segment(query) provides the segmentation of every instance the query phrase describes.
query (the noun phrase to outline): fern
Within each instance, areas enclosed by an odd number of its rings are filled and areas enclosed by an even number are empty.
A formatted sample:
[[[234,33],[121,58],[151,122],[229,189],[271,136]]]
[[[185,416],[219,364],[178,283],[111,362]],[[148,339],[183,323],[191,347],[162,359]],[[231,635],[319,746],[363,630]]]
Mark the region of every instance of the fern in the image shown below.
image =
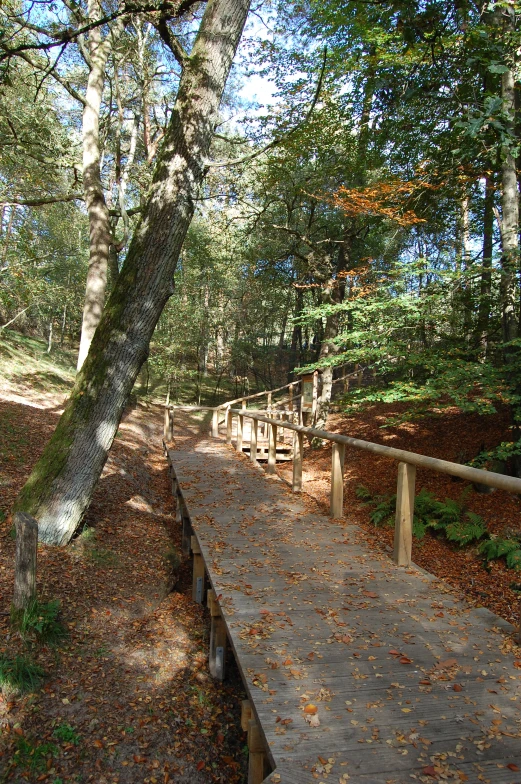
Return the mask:
[[[462,547],[480,539],[486,534],[486,527],[482,518],[474,513],[466,512],[464,518],[454,522],[449,523],[445,528],[445,534],[448,540],[456,542],[461,547]]]
[[[521,569],[521,546],[519,540],[492,538],[483,542],[478,548],[478,552],[483,555],[487,562],[504,557],[509,568]]]
[[[372,496],[369,490],[364,486],[360,485],[356,487],[355,494],[357,498],[363,501],[368,502],[372,501]]]

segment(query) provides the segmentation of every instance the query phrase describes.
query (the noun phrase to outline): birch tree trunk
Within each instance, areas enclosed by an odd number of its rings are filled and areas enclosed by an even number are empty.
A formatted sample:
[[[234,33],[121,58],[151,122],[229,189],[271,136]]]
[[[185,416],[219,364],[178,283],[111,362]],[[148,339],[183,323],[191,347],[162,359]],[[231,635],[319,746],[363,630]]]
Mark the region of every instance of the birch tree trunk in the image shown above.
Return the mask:
[[[77,368],[80,370],[88,353],[93,336],[100,319],[105,302],[111,236],[110,218],[101,181],[100,166],[99,122],[107,60],[111,48],[110,33],[103,41],[101,27],[90,29],[89,41],[90,68],[87,85],[83,115],[83,186],[89,221],[89,261]],[[88,0],[88,21],[97,21],[101,15],[101,8],[98,0]]]
[[[156,166],[148,200],[133,238],[124,264],[105,308],[88,354],[57,428],[16,501],[15,509],[31,513],[38,520],[40,540],[52,544],[66,544],[80,524],[104,465],[126,402],[141,366],[147,357],[150,338],[165,304],[173,292],[173,276],[184,239],[194,212],[194,202],[205,173],[205,161],[209,151],[221,97],[248,11],[250,0],[209,0],[191,54],[187,58],[170,122]]]

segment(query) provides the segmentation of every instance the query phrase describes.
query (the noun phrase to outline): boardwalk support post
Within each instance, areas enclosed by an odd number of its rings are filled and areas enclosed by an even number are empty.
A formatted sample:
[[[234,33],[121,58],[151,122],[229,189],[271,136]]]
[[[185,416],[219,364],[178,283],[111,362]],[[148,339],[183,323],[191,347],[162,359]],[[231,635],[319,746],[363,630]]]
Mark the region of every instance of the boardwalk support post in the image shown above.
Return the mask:
[[[212,413],[212,437],[216,438],[219,436],[218,425],[219,409],[215,408]]]
[[[169,406],[165,406],[164,415],[164,431],[163,435],[166,442],[171,442],[173,439],[174,417],[174,409]]]
[[[191,551],[191,538],[193,533],[191,523],[185,503],[182,495],[177,496],[179,500],[178,509],[178,516],[182,526],[182,539],[181,546],[182,552],[185,556],[189,556]]]
[[[251,422],[251,427],[250,450],[250,458],[251,462],[256,463],[257,461],[257,452],[258,430],[258,420],[254,419]]]
[[[231,445],[232,441],[232,433],[233,419],[233,415],[229,406],[226,410],[226,443]]]
[[[275,423],[271,423],[269,433],[268,459],[267,474],[275,474],[276,458],[277,436],[277,426]]]
[[[331,489],[330,498],[330,516],[333,518],[341,518],[343,514],[343,482],[345,451],[345,445],[333,442],[332,447]]]
[[[264,750],[264,742],[258,725],[255,719],[251,718],[248,723],[248,742],[249,755],[248,766],[248,784],[261,784],[265,777],[266,773],[266,760]]]
[[[203,604],[205,589],[205,568],[203,559],[198,541],[196,537],[192,535],[191,540],[191,547],[193,555],[193,572],[192,595],[193,601],[199,604]]]
[[[292,490],[294,492],[300,492],[302,488],[302,471],[303,447],[304,437],[302,433],[294,432],[293,447],[293,467]]]
[[[222,681],[225,676],[226,650],[227,648],[227,635],[226,628],[214,590],[209,590],[207,599],[211,617],[210,643],[209,654],[209,669],[212,676],[216,679]]]
[[[400,461],[398,469],[397,493],[393,561],[400,566],[410,566],[412,553],[412,528],[414,512],[415,484],[416,466]]]

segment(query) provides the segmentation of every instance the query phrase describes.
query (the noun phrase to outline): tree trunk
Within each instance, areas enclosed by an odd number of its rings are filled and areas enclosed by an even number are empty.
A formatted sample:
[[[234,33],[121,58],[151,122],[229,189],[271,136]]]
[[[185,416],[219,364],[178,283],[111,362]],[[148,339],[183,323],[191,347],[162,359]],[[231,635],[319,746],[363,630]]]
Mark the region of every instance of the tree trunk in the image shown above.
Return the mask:
[[[478,312],[478,336],[481,348],[481,359],[486,359],[488,347],[488,335],[491,301],[491,276],[493,245],[494,211],[494,182],[492,176],[488,176],[485,181],[485,197],[484,206],[483,229],[482,268],[480,287],[480,296]]]
[[[114,289],[109,298],[88,354],[65,410],[49,443],[16,501],[16,509],[30,512],[39,522],[40,540],[54,544],[66,544],[80,524],[104,465],[126,402],[143,361],[147,358],[149,342],[164,306],[173,292],[173,277],[180,251],[194,211],[194,204],[205,173],[205,160],[208,154],[222,94],[249,7],[249,0],[209,0],[191,53],[183,72],[175,105],[162,149],[157,161],[149,197]]]
[[[111,238],[110,219],[101,180],[100,165],[99,122],[107,59],[110,52],[110,33],[103,41],[100,27],[92,29],[89,33],[90,72],[88,78],[83,115],[83,183],[85,199],[89,220],[90,248],[80,343],[77,367],[80,371],[86,357],[95,331],[100,320],[105,300]],[[101,17],[101,9],[98,0],[89,0],[88,7],[89,21],[95,21]]]
[[[501,295],[503,338],[506,343],[515,339],[518,333],[517,302],[517,273],[519,265],[519,200],[516,167],[516,163],[511,151],[511,147],[508,143],[503,145],[502,154],[501,179],[501,205],[502,209],[501,230],[502,255],[501,272]],[[515,82],[514,73],[511,63],[507,61],[508,70],[502,74],[501,93],[506,129],[513,144],[514,139],[515,117]],[[507,37],[514,32],[514,7],[508,4],[502,11],[505,32]]]

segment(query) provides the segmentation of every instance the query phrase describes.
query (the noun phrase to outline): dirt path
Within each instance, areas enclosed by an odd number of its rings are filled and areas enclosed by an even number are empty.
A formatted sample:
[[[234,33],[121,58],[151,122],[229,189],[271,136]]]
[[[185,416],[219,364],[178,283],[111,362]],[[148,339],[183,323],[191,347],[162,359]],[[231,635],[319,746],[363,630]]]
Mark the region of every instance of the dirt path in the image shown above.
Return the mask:
[[[166,464],[160,446],[161,410],[151,408],[134,410],[124,419],[88,514],[83,532],[69,548],[39,548],[39,588],[41,600],[60,599],[69,637],[56,649],[45,647],[28,649],[16,635],[10,635],[7,615],[0,616],[0,655],[29,654],[48,674],[40,690],[26,697],[0,696],[0,782],[96,782],[100,784],[241,782],[244,778],[246,759],[239,718],[242,695],[239,677],[233,667],[225,687],[214,684],[206,669],[208,630],[206,611],[192,602],[189,567],[182,567],[176,590],[172,592],[172,552],[178,551],[179,533],[172,517]],[[0,510],[6,512],[53,428],[60,409],[60,401],[45,401],[46,408],[37,408],[38,401],[0,399],[0,484],[2,491]],[[10,535],[11,522],[8,516],[0,524],[0,611],[8,614],[12,591],[14,542]],[[184,438],[197,438],[197,426],[184,429]]]

